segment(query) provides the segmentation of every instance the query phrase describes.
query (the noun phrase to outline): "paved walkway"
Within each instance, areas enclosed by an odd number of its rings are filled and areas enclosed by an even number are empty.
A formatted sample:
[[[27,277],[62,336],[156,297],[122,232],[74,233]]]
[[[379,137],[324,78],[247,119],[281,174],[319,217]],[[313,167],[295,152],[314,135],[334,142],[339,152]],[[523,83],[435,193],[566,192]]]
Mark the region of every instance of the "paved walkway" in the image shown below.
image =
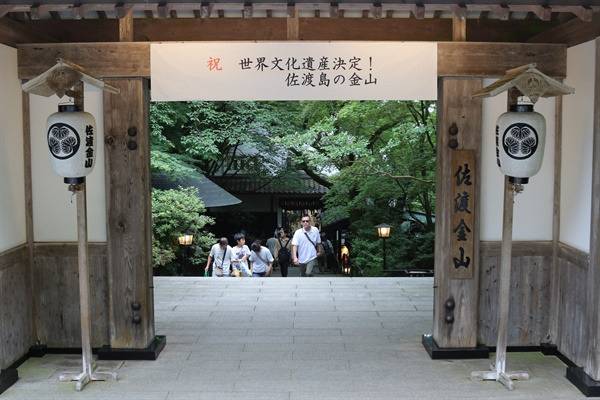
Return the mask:
[[[491,360],[431,361],[420,344],[420,335],[431,330],[433,280],[429,278],[295,278],[245,279],[155,278],[157,333],[167,335],[168,346],[157,361],[99,362],[101,368],[118,368],[120,380],[114,383],[91,383],[82,393],[75,393],[72,384],[56,382],[59,371],[77,369],[79,357],[52,355],[27,361],[19,370],[22,379],[2,395],[0,399],[55,400],[71,399],[124,400],[290,400],[505,399],[571,399],[584,398],[564,377],[565,367],[558,359],[535,353],[509,353],[509,366],[516,369],[528,369],[533,377],[530,381],[517,383],[516,391],[509,392],[495,382],[471,382],[470,371],[486,369]]]

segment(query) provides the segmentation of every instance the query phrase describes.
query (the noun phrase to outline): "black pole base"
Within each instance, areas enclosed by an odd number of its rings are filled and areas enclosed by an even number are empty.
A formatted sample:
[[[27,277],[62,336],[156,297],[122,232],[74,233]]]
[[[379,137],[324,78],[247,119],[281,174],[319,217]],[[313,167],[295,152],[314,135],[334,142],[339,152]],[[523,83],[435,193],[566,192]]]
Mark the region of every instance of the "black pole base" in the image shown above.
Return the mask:
[[[9,368],[0,370],[0,394],[1,394],[18,381],[18,372],[16,368]]]
[[[569,366],[567,369],[566,376],[569,381],[574,385],[587,397],[600,397],[600,382],[593,379],[588,375],[584,372],[583,368],[579,367]]]
[[[166,336],[157,335],[147,348],[141,349],[124,349],[112,348],[109,346],[105,346],[98,349],[97,354],[99,360],[156,360],[166,345]]]
[[[422,344],[429,355],[431,359],[485,359],[489,358],[489,349],[485,346],[479,346],[472,348],[440,348],[434,340],[432,335],[426,334],[422,336]]]

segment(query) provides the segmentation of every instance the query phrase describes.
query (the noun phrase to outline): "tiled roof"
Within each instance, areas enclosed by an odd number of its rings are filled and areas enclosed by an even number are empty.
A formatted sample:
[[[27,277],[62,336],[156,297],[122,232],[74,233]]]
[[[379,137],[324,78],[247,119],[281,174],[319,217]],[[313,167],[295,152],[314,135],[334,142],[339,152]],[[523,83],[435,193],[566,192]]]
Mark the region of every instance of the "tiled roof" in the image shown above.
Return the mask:
[[[240,176],[212,176],[210,179],[228,191],[235,194],[252,194],[256,193],[271,194],[301,194],[324,195],[328,190],[326,187],[321,185],[305,174],[301,173],[297,173],[280,177],[262,177]]]

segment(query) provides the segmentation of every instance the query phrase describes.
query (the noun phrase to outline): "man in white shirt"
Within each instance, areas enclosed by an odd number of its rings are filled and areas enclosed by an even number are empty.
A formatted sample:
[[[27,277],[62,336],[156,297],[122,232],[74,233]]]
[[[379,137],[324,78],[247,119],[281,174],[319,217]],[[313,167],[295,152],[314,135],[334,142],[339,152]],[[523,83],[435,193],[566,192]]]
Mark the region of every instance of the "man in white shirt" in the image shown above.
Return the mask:
[[[213,261],[212,277],[218,277],[229,276],[232,259],[232,248],[228,244],[228,239],[224,237],[219,240],[219,242],[213,245],[210,251],[205,269],[205,273],[209,268]]]
[[[308,215],[303,215],[301,219],[302,228],[296,230],[292,239],[292,260],[295,265],[299,265],[301,273],[301,276],[311,277],[314,269],[317,263],[317,256],[322,253],[321,240],[318,228],[312,226],[310,218]]]

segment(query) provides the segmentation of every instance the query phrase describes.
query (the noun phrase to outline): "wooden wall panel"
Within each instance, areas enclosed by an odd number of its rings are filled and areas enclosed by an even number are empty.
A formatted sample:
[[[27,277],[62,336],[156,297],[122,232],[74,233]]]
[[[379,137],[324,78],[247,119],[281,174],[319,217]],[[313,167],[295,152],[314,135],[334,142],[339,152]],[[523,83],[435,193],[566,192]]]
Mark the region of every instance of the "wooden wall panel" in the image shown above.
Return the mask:
[[[30,347],[34,342],[32,330],[32,308],[31,293],[29,287],[28,251],[26,245],[0,253],[0,369],[5,369],[18,359],[27,353]]]
[[[510,300],[508,346],[538,346],[545,341],[549,325],[549,308],[551,292],[552,242],[514,242],[513,251],[511,277],[511,296]],[[478,342],[490,346],[496,346],[498,308],[497,304],[499,285],[500,248],[501,242],[481,242],[481,253]]]
[[[559,263],[559,289],[557,335],[557,339],[556,343],[559,351],[572,361],[579,366],[584,366],[587,358],[587,352],[586,311],[587,307],[586,300],[586,288],[588,264],[582,262],[586,257],[564,257],[564,252],[561,252]],[[580,262],[573,262],[578,259]]]
[[[53,348],[76,348],[81,346],[81,336],[79,302],[77,243],[36,243],[34,247],[34,275],[36,291],[35,300],[39,313],[36,318],[39,338],[41,343]],[[107,265],[107,247],[105,243],[90,243],[89,248],[90,276],[90,291],[92,314],[92,347],[98,347],[109,344],[108,329],[108,288]]]

